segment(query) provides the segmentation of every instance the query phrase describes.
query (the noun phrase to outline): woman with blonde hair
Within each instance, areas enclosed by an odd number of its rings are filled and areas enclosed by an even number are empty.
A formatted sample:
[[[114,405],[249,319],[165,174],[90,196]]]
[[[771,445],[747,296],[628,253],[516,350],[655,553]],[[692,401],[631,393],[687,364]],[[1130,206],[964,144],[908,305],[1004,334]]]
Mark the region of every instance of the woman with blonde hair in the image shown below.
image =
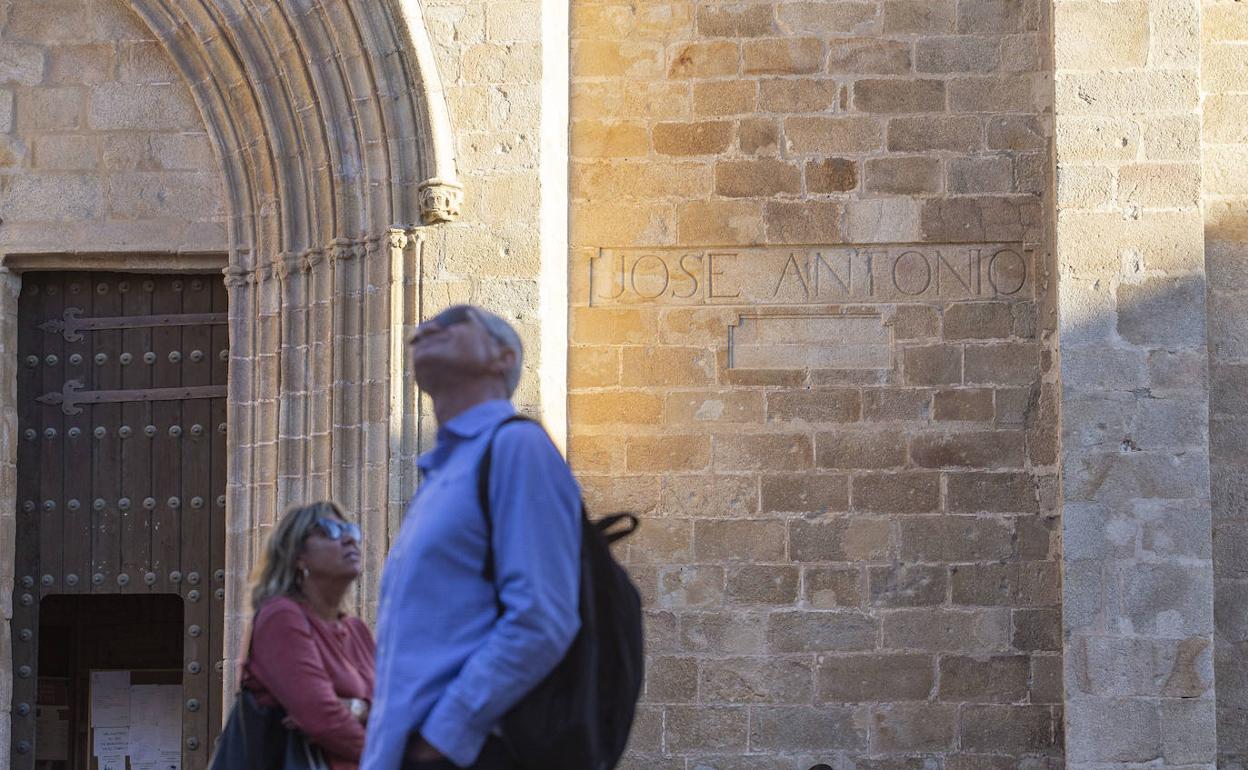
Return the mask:
[[[286,723],[302,732],[313,746],[321,748],[330,770],[356,770],[360,761],[375,672],[375,644],[369,629],[360,619],[347,616],[340,608],[343,598],[361,572],[360,531],[334,503],[324,501],[289,509],[269,537],[252,589],[253,624],[249,653],[242,667],[241,686],[252,693],[260,706],[278,706],[286,712]]]

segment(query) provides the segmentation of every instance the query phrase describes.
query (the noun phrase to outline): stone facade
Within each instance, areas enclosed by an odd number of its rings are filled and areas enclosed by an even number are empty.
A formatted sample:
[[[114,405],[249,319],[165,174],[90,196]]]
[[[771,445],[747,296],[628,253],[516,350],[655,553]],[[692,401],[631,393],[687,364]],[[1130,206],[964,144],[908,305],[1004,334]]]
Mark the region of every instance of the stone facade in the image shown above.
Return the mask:
[[[1055,344],[1047,219],[1050,107],[1042,54],[1049,24],[1038,3],[875,2],[617,3],[573,3],[571,454],[594,510],[642,510],[646,521],[627,558],[650,604],[651,674],[630,767],[807,767],[817,762],[903,766],[918,754],[949,767],[1060,761],[1062,724]],[[845,354],[820,365],[800,348],[787,357],[766,350],[800,341],[804,330],[820,343],[844,345]]]
[[[1231,0],[572,0],[11,0],[0,4],[0,370],[0,544],[0,605],[11,618],[14,447],[15,298],[23,269],[225,270],[231,305],[228,664],[243,630],[242,587],[263,536],[286,503],[330,494],[362,519],[374,579],[414,482],[413,456],[432,439],[433,419],[406,375],[403,340],[414,324],[452,302],[478,301],[517,321],[529,353],[518,401],[563,436],[592,512],[637,511],[644,526],[621,552],[646,596],[649,676],[626,767],[658,770],[757,769],[991,770],[1165,766],[1242,768],[1248,756],[1246,500],[1244,300],[1248,16]],[[363,582],[353,608],[368,619],[375,613],[375,579]]]

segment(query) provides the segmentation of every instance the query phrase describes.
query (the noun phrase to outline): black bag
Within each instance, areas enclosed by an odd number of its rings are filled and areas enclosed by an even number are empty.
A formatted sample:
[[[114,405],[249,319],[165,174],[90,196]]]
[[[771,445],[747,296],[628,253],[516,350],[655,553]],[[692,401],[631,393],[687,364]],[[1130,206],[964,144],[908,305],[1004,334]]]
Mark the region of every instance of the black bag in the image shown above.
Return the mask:
[[[261,706],[251,691],[240,688],[224,728],[215,745],[208,770],[328,770],[328,764],[319,748],[312,745],[301,731],[287,728],[282,724],[287,714],[283,708]],[[250,642],[247,653],[250,658]]]
[[[581,576],[579,610],[581,627],[564,658],[549,675],[506,714],[501,723],[502,740],[520,765],[527,770],[610,770],[616,766],[626,747],[643,681],[644,659],[641,597],[625,569],[612,556],[609,545],[633,533],[640,522],[632,514],[621,513],[590,521],[582,504]],[[486,576],[493,577],[492,525],[488,490],[493,435],[480,463],[478,491],[487,526],[487,542],[491,543],[486,563]],[[517,414],[500,424],[494,431],[511,422],[529,419]]]

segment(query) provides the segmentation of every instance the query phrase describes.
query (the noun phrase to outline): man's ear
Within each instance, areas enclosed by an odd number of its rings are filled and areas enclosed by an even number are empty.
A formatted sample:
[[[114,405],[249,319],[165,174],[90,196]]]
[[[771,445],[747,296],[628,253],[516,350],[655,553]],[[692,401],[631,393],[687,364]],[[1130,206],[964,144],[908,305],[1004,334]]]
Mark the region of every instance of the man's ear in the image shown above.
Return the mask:
[[[516,356],[515,351],[509,348],[505,348],[500,345],[500,352],[494,362],[494,369],[497,374],[504,375],[515,364]]]

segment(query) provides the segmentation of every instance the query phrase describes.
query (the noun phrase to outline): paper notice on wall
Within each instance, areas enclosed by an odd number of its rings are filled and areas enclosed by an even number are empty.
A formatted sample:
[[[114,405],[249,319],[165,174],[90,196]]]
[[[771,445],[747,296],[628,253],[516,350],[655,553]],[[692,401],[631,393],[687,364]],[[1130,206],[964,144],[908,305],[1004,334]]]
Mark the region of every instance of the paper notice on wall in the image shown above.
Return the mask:
[[[98,759],[98,770],[126,770],[126,759],[125,755],[110,755],[108,756],[100,756]]]
[[[38,706],[36,710],[36,761],[65,761],[69,759],[70,732],[69,727],[68,709],[55,706]]]
[[[175,749],[162,752],[158,761],[157,770],[181,770],[181,754],[180,749]]]
[[[91,676],[91,724],[93,728],[127,727],[130,723],[130,671],[92,671]]]
[[[93,754],[101,758],[120,755],[124,757],[129,751],[129,727],[110,727],[102,728],[96,727],[93,731]]]
[[[130,688],[130,720],[129,753],[131,764],[155,762],[159,764],[152,770],[168,770],[168,766],[162,758],[170,754],[180,757],[181,733],[181,718],[180,701],[182,690],[181,685],[136,685]]]

